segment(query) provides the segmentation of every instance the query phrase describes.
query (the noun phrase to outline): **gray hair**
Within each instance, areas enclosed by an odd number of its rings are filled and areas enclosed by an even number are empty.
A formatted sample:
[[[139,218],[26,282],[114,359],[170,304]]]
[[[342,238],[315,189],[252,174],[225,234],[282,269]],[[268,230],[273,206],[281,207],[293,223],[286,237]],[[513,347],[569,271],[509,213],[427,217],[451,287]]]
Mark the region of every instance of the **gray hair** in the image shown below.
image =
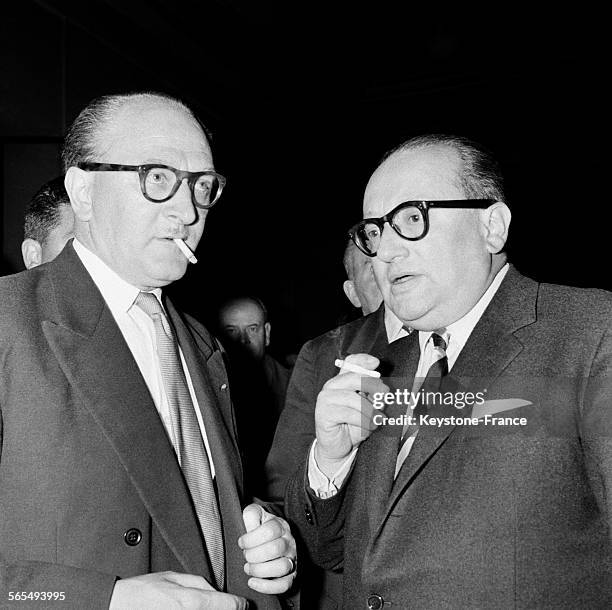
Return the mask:
[[[431,134],[414,137],[406,141],[387,152],[381,159],[380,164],[393,155],[400,152],[433,146],[445,146],[455,151],[461,160],[461,165],[458,176],[459,184],[467,198],[488,198],[507,203],[504,190],[504,181],[498,163],[489,151],[481,145],[466,138],[452,135]]]
[[[70,167],[84,161],[97,161],[96,156],[100,154],[98,139],[111,120],[123,106],[135,99],[161,99],[182,108],[189,113],[200,126],[208,140],[211,141],[211,134],[190,108],[183,101],[164,93],[148,92],[140,93],[116,94],[98,97],[91,101],[80,113],[71,125],[65,138],[61,156],[64,174]]]
[[[59,176],[44,184],[31,199],[26,209],[24,220],[24,239],[33,239],[44,245],[50,232],[60,224],[60,211],[63,206],[70,207],[70,200],[64,186],[64,176]]]

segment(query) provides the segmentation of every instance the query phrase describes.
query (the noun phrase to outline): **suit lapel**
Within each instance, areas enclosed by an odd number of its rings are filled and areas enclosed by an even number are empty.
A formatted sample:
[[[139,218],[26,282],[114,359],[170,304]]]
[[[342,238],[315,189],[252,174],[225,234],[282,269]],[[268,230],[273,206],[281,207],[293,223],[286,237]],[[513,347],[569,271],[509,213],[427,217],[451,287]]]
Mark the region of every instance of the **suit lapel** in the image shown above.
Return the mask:
[[[398,426],[382,426],[372,434],[359,450],[359,459],[365,466],[368,502],[368,515],[371,532],[379,524],[383,516],[393,484],[396,460],[402,428]],[[419,358],[418,332],[414,332],[408,336],[386,345],[383,351],[373,354],[380,358],[387,373],[383,380],[388,386],[391,392],[405,387],[410,382],[417,367]],[[393,404],[385,408],[384,414],[389,417],[397,417],[405,414],[406,406]]]
[[[226,484],[237,489],[242,489],[242,476],[240,456],[235,440],[231,406],[227,389],[227,379],[223,364],[221,351],[206,343],[201,335],[191,332],[171,303],[167,299],[166,306],[176,332],[178,341],[188,367],[207,435],[214,461],[218,487],[226,474],[230,477]],[[225,395],[225,400],[218,400]],[[225,383],[225,389],[220,389]]]
[[[57,310],[56,319],[42,321],[43,332],[68,381],[82,398],[83,404],[114,450],[164,539],[188,573],[208,575],[209,569],[196,518],[175,454],[137,365],[119,329],[93,281],[69,244],[59,257],[49,266]]]
[[[388,344],[384,321],[384,305],[381,305],[377,311],[368,316],[363,319],[363,323],[357,333],[353,335],[347,332],[342,338],[338,356],[340,359],[350,354],[365,353],[377,356],[378,352],[382,354]]]
[[[501,285],[473,331],[456,361],[451,373],[453,378],[465,386],[470,386],[475,378],[480,386],[484,382],[492,384],[523,349],[523,345],[515,335],[516,331],[536,321],[536,302],[538,287],[537,283],[521,275],[511,266]]]
[[[385,518],[389,515],[397,501],[401,496],[409,483],[418,472],[446,440],[455,429],[454,425],[446,425],[442,426],[421,426],[413,445],[400,470],[397,477],[393,483],[385,508]],[[440,405],[428,408],[427,414],[435,418],[443,418],[458,414],[452,405]],[[448,386],[441,388],[442,392],[447,391]],[[395,468],[397,453],[392,464]]]
[[[538,287],[537,283],[522,276],[511,266],[504,280],[467,341],[441,391],[453,391],[457,389],[482,389],[483,384],[488,388],[518,355],[523,349],[522,344],[512,333],[536,321],[535,306]],[[380,523],[381,528],[396,503],[412,480],[454,431],[455,426],[448,425],[439,427],[429,426],[421,428],[391,490],[383,519]],[[441,405],[427,411],[434,417],[469,416],[471,410],[459,413],[452,405]]]
[[[237,592],[242,591],[246,594],[249,590],[246,584],[247,578],[243,570],[244,560],[242,552],[237,543],[238,537],[245,532],[241,509],[242,485],[242,465],[236,439],[233,415],[227,382],[227,378],[221,351],[213,345],[211,337],[199,333],[191,326],[186,325],[170,302],[166,302],[167,309],[172,321],[186,362],[188,367],[202,416],[215,468],[215,477],[224,536],[226,563],[226,590]]]

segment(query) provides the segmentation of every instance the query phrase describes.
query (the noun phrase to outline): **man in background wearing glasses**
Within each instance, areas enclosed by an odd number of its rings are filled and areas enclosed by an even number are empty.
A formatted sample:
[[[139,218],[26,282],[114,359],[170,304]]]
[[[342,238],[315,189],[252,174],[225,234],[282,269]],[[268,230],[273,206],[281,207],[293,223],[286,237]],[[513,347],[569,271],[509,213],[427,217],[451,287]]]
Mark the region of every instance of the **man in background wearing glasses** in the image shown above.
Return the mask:
[[[382,296],[375,280],[372,269],[371,258],[365,255],[356,246],[353,240],[349,238],[343,257],[343,265],[345,269],[347,277],[343,284],[343,290],[348,299],[354,307],[361,309],[363,315],[367,315],[377,310],[382,302]]]
[[[226,180],[215,171],[206,131],[189,109],[177,100],[158,94],[132,94],[95,99],[81,113],[68,132],[63,152],[65,182],[75,216],[74,238],[53,262],[1,280],[0,351],[3,371],[0,393],[0,605],[58,601],[70,608],[245,608],[247,598],[255,608],[280,608],[276,594],[286,592],[294,579],[295,545],[286,522],[253,503],[242,512],[243,483],[226,373],[217,344],[201,325],[176,310],[161,289],[184,275],[191,254],[200,240],[208,210],[217,202]]]
[[[320,567],[344,571],[343,608],[473,608],[610,607],[612,506],[612,297],[607,292],[541,284],[522,276],[508,261],[504,249],[511,219],[496,162],[479,145],[451,136],[424,136],[404,143],[385,157],[368,182],[364,198],[364,219],[350,231],[355,243],[371,260],[385,303],[396,319],[373,314],[307,343],[297,361],[270,460],[281,461],[283,448],[304,446],[304,438],[291,438],[297,419],[309,417],[312,442],[307,451],[287,465],[285,510]],[[366,370],[361,374],[334,366],[338,356]],[[377,367],[384,379],[368,376]]]

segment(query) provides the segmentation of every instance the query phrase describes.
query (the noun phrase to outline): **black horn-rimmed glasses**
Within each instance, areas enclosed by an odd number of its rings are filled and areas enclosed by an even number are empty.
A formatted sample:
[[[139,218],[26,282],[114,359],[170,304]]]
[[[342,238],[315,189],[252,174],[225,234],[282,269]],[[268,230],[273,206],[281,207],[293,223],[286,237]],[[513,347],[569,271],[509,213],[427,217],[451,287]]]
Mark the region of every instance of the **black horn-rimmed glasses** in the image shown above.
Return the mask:
[[[383,217],[375,218],[366,218],[355,225],[350,229],[349,234],[357,247],[366,255],[372,257],[376,255],[380,244],[385,223],[389,223],[392,229],[402,238],[411,241],[416,241],[424,238],[429,230],[429,209],[433,208],[484,209],[495,203],[495,199],[467,199],[463,200],[446,200],[430,201],[426,200],[408,201],[401,203]]]

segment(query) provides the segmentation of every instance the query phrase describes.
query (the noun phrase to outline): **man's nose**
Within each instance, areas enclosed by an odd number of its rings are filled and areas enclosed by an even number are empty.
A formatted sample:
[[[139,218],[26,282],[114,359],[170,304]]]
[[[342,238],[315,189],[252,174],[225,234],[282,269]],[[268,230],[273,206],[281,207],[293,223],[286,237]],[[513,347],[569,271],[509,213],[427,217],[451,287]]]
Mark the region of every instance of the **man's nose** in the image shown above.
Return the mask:
[[[177,191],[171,199],[164,204],[168,206],[169,215],[177,218],[184,225],[190,225],[195,223],[198,218],[198,211],[192,201],[191,190],[187,180],[183,179]]]
[[[389,262],[398,256],[405,256],[408,254],[411,241],[401,238],[388,222],[384,224],[379,245],[377,251],[376,256],[385,262]]]
[[[240,336],[240,343],[244,345],[246,345],[250,344],[250,338],[247,332],[245,331],[246,332],[242,332]]]

